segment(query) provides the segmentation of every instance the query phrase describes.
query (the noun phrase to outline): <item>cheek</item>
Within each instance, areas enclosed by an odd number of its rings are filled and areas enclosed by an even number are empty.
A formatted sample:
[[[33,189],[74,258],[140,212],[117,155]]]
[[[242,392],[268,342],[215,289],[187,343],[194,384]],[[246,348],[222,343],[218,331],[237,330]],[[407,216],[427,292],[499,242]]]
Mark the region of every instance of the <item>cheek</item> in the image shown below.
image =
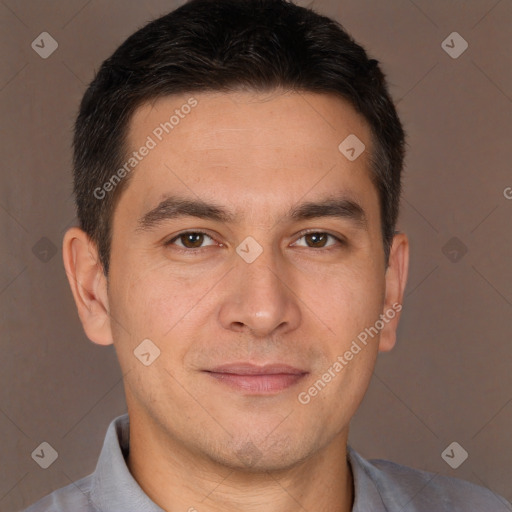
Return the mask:
[[[158,267],[148,268],[131,268],[131,272],[122,277],[113,275],[112,283],[111,312],[113,319],[113,329],[116,348],[124,355],[125,363],[130,365],[134,349],[145,339],[150,339],[166,355],[165,359],[179,360],[183,358],[191,339],[195,338],[194,323],[198,325],[197,315],[201,314],[203,320],[209,313],[203,308],[212,294],[209,279],[196,279],[192,281],[175,271],[171,272],[168,265],[159,263]]]
[[[341,341],[355,335],[361,330],[375,322],[382,311],[385,287],[384,275],[376,268],[362,263],[344,267],[320,276],[316,275],[312,278],[305,279],[302,285],[304,301],[334,332]]]

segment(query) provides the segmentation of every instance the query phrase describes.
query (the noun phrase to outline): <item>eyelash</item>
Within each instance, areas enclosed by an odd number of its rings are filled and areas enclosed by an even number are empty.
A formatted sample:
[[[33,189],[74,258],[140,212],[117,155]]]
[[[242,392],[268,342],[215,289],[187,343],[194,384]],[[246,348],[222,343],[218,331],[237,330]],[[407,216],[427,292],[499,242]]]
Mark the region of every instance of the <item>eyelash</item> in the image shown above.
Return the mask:
[[[300,235],[294,243],[309,234],[323,234],[327,235],[332,238],[338,242],[340,246],[346,246],[347,244],[346,240],[343,239],[328,232],[315,230],[307,230],[298,234]],[[165,247],[173,245],[175,241],[179,240],[183,235],[192,234],[202,234],[213,240],[215,240],[211,235],[204,231],[200,230],[191,230],[187,231],[184,231],[178,234],[171,239],[164,243]],[[174,246],[180,251],[190,253],[202,251],[208,247],[189,248],[177,246]],[[331,245],[327,247],[321,247],[317,248],[313,247],[307,247],[305,248],[312,249],[317,251],[321,250],[326,251],[331,250],[336,247]]]

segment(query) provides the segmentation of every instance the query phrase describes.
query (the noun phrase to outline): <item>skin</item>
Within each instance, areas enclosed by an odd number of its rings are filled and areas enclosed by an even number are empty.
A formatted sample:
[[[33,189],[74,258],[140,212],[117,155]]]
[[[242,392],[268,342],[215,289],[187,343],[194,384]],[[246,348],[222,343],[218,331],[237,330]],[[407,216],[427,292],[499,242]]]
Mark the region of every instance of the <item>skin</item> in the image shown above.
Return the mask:
[[[395,235],[387,268],[384,256],[378,196],[369,175],[370,128],[348,103],[330,96],[311,93],[194,93],[199,104],[138,164],[114,212],[109,283],[103,274],[95,246],[81,229],[69,228],[63,242],[64,263],[85,333],[95,344],[114,344],[123,374],[131,427],[128,466],[145,493],[164,510],[295,512],[305,510],[349,512],[353,503],[353,477],[345,455],[350,422],[368,388],[378,352],[391,350],[395,342],[399,313],[305,406],[297,400],[350,346],[351,342],[394,304],[401,304],[407,277],[409,250],[406,234]],[[202,371],[216,365],[240,361],[289,364],[309,372],[298,384],[272,395],[260,396],[233,390]],[[138,219],[160,202],[166,193],[213,202],[240,216],[236,222],[222,222],[190,216],[169,219],[147,231],[136,230]],[[290,208],[306,201],[319,201],[334,194],[347,196],[361,205],[367,215],[365,228],[348,218],[320,217],[297,221],[285,217]],[[155,128],[189,99],[191,95],[165,97],[139,108],[132,118],[127,147],[138,149]],[[353,163],[340,153],[337,146],[351,133],[364,142],[366,149]],[[133,354],[134,349],[148,337],[162,352],[150,366],[144,366]],[[252,263],[245,262],[235,250],[248,235],[254,238],[264,250]],[[165,243],[185,231],[206,230],[201,249],[188,248],[182,236],[166,247]],[[330,237],[317,239],[303,235],[304,229],[345,239],[345,245]]]

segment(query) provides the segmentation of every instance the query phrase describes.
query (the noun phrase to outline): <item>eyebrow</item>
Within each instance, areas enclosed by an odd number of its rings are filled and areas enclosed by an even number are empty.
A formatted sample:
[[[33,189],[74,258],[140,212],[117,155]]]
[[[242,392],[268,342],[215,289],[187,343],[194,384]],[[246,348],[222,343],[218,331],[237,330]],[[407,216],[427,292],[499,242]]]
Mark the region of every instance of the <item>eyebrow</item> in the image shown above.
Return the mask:
[[[240,215],[228,211],[220,205],[198,199],[190,199],[171,195],[164,198],[157,206],[146,213],[138,220],[136,231],[149,231],[168,220],[189,216],[226,223],[237,223],[240,219]],[[293,206],[280,220],[304,220],[325,217],[334,217],[347,220],[360,229],[367,229],[367,216],[362,206],[351,198],[343,197],[329,197],[318,201],[306,202]]]

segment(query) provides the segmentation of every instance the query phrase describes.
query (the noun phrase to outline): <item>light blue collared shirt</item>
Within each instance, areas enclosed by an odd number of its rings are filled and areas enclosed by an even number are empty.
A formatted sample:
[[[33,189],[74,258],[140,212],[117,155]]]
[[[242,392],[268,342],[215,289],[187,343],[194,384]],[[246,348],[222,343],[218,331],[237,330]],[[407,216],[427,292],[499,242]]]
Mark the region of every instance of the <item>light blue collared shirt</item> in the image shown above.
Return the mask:
[[[366,460],[348,445],[347,453],[354,480],[354,503],[352,512],[512,512],[512,505],[502,497],[483,487],[455,478],[447,477],[382,460]],[[132,476],[125,461],[129,448],[129,418],[126,414],[113,420],[109,426],[96,468],[94,473],[52,493],[29,507],[23,512],[164,512],[144,492]]]

